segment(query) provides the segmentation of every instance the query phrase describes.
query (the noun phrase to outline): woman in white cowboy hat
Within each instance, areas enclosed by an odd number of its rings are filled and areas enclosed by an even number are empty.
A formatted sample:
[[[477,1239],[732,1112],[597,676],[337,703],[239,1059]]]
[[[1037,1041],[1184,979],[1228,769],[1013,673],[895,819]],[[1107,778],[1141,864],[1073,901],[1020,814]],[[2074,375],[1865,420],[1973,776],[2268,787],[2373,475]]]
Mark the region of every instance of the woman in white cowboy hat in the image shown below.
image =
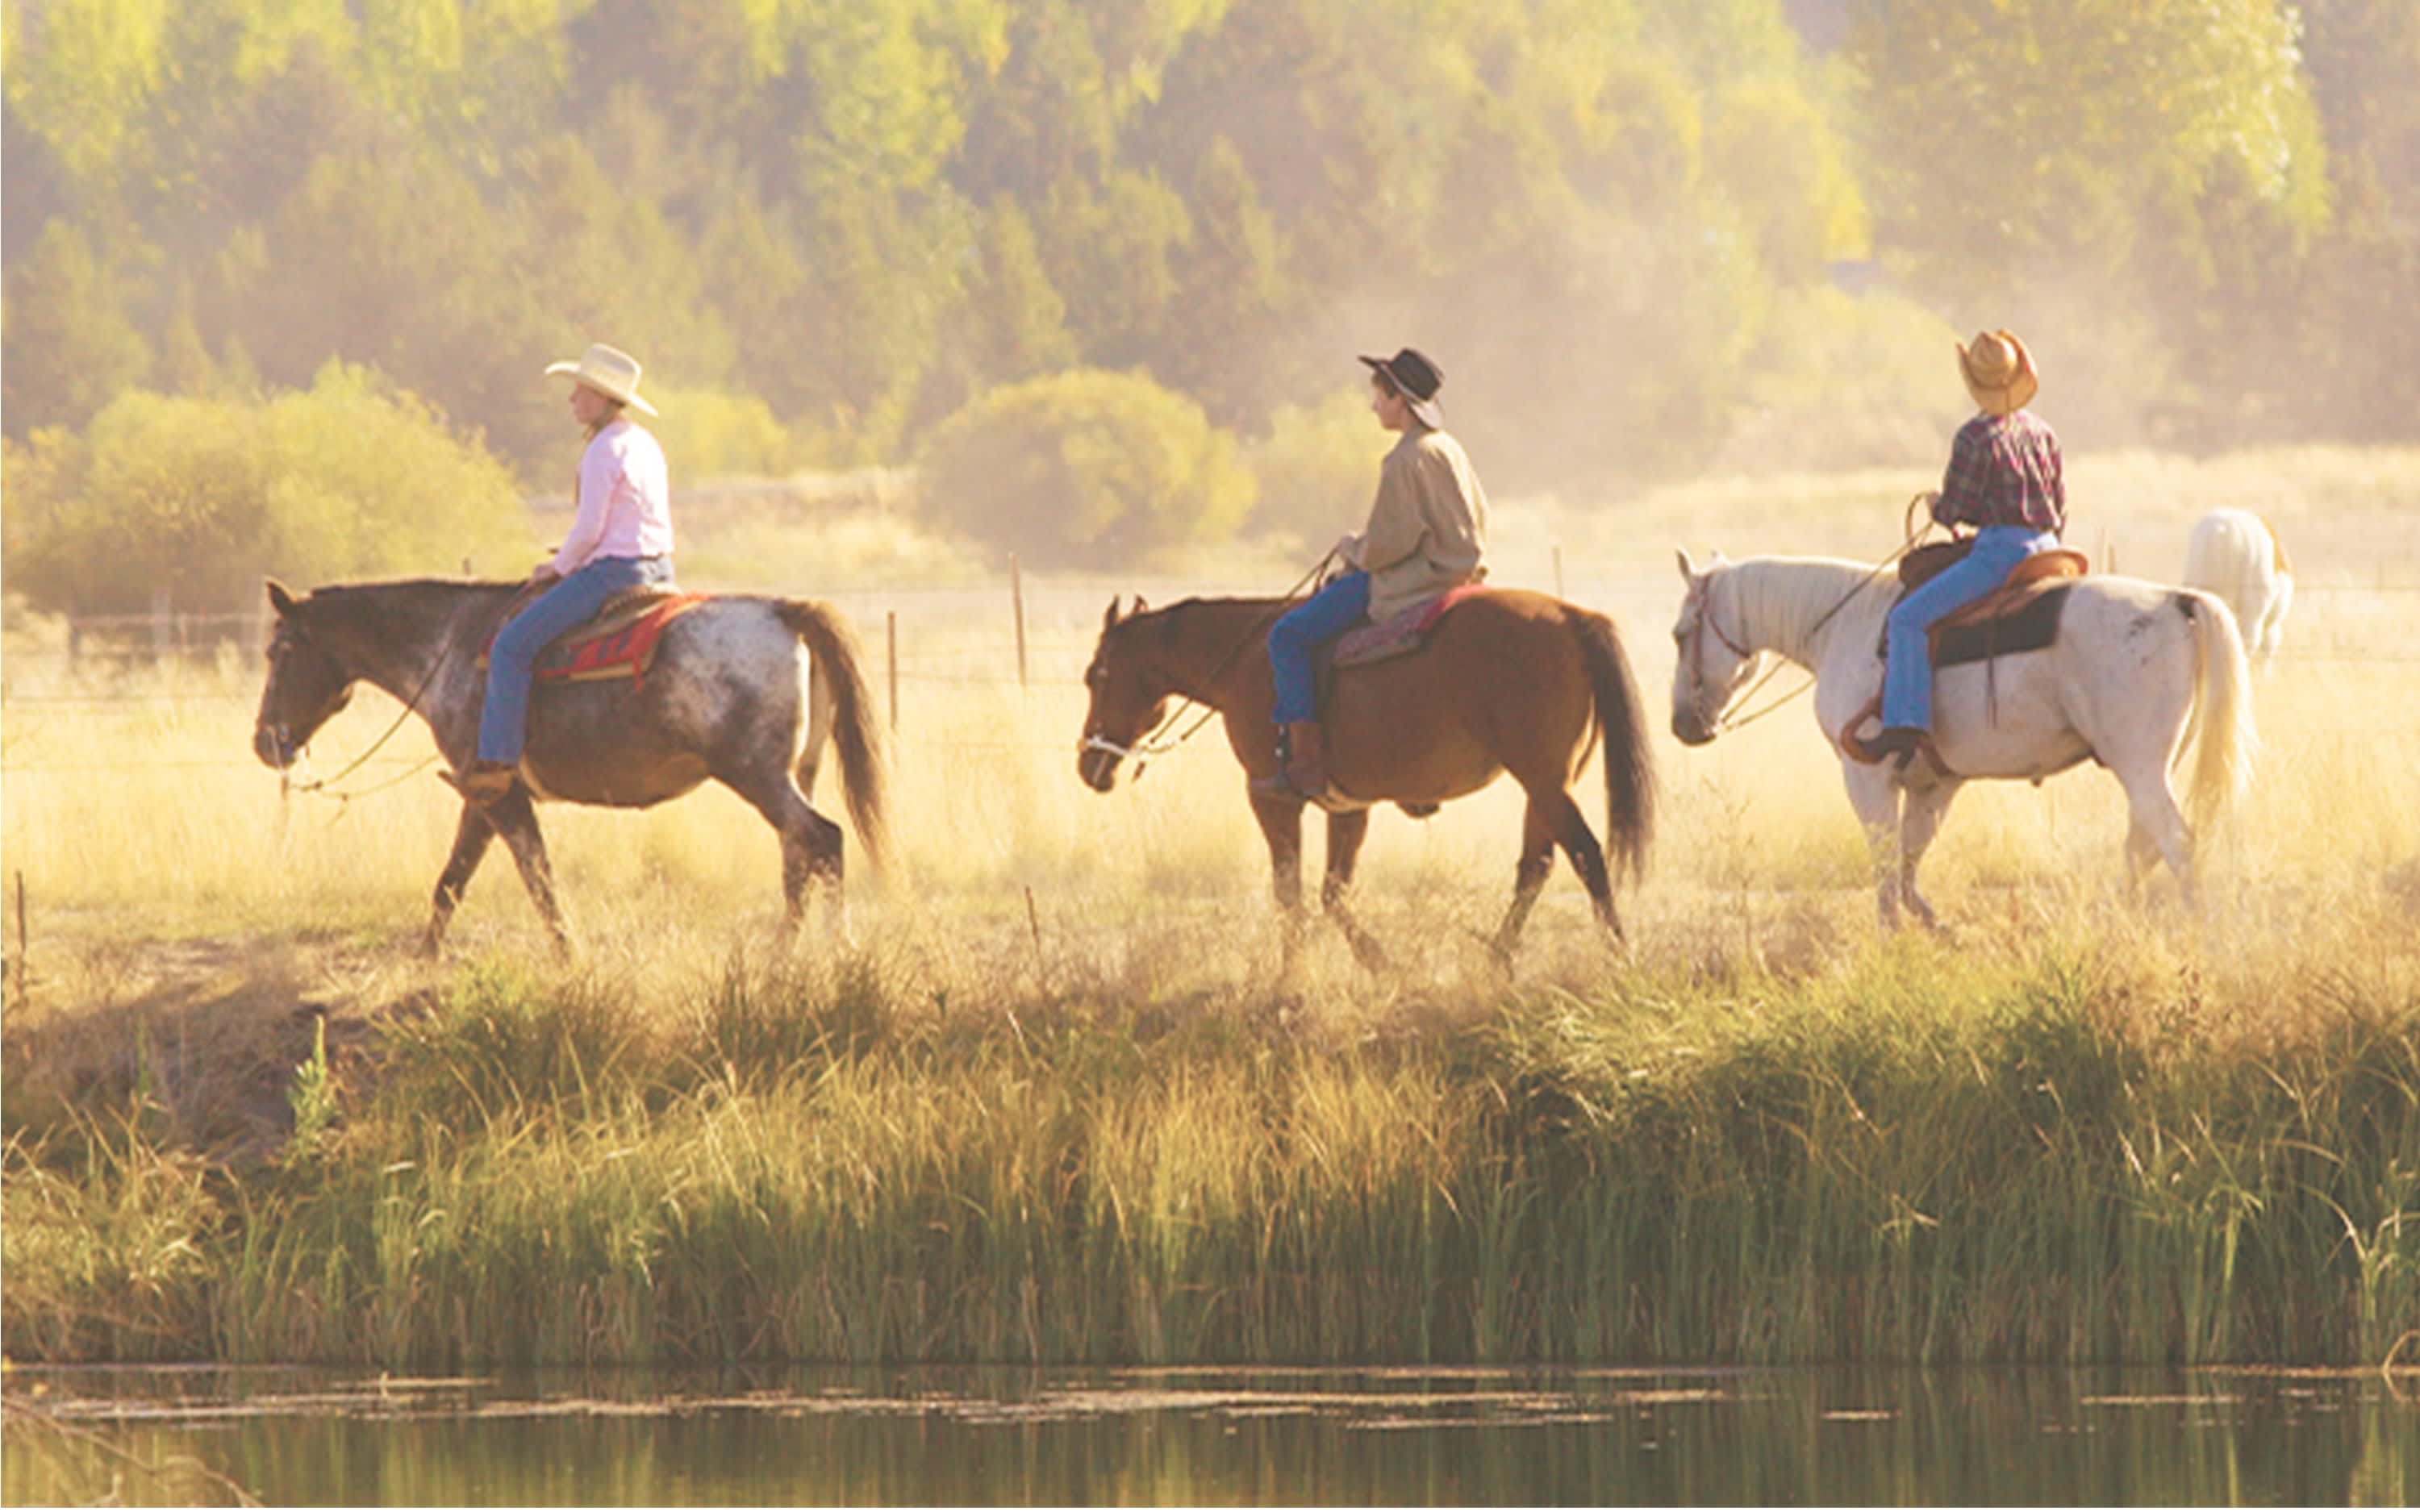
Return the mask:
[[[1957,348],[1962,377],[1979,411],[1958,430],[1942,488],[1931,502],[1931,517],[1939,524],[1974,527],[1974,545],[1964,558],[1907,594],[1889,613],[1881,733],[1869,746],[1903,763],[1930,734],[1931,717],[1931,625],[1997,588],[2026,556],[2057,547],[2066,520],[2061,450],[2052,427],[2024,409],[2040,386],[2034,361],[2022,340],[2006,330],[1981,333]]]
[[[588,437],[577,472],[574,522],[556,554],[532,573],[532,583],[551,585],[504,624],[492,642],[475,761],[457,782],[467,797],[487,803],[509,792],[522,753],[533,665],[545,644],[593,616],[613,595],[641,585],[672,583],[673,536],[668,505],[668,469],[660,444],[626,412],[658,413],[638,393],[641,364],[618,348],[597,343],[575,362],[557,362],[544,371],[571,378],[570,410]]]
[[[1384,460],[1377,494],[1364,532],[1341,537],[1333,551],[1346,570],[1276,623],[1266,639],[1275,687],[1279,771],[1249,785],[1262,796],[1316,798],[1327,790],[1323,731],[1317,716],[1311,657],[1316,648],[1365,618],[1379,622],[1448,590],[1484,579],[1487,504],[1484,491],[1461,444],[1445,431],[1437,397],[1443,372],[1421,352],[1406,347],[1390,358],[1359,357],[1372,373],[1373,411],[1382,427],[1402,437]]]

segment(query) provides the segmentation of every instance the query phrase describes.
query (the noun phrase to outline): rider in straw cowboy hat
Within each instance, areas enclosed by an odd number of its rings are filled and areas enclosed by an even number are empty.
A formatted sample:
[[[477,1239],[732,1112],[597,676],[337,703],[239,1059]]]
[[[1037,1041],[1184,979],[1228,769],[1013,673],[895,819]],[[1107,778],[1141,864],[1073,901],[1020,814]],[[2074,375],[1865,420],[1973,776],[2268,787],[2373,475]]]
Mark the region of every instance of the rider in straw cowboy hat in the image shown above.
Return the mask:
[[[2066,519],[2061,451],[2052,427],[2024,409],[2040,386],[2034,361],[2022,340],[2005,330],[1978,334],[1957,349],[1962,377],[1979,411],[1958,430],[1942,487],[1931,505],[1935,523],[1976,528],[1970,554],[1906,595],[1887,617],[1887,654],[1882,710],[1883,729],[1869,747],[1903,763],[1929,735],[1931,723],[1931,671],[1928,631],[1935,622],[1997,588],[2024,557],[2057,547]]]
[[[510,791],[523,748],[532,669],[545,644],[595,615],[609,599],[631,588],[673,581],[666,457],[655,438],[628,416],[628,409],[653,417],[657,409],[637,392],[642,368],[636,360],[617,348],[597,343],[577,362],[554,362],[545,373],[571,377],[570,410],[588,437],[576,474],[574,522],[557,553],[532,572],[531,583],[551,585],[504,625],[493,640],[475,763],[455,781],[468,798],[489,803]]]
[[[1323,732],[1317,718],[1311,656],[1316,647],[1367,618],[1380,622],[1443,592],[1484,578],[1487,505],[1483,490],[1461,444],[1445,431],[1436,395],[1444,375],[1425,354],[1406,347],[1390,358],[1359,357],[1372,373],[1373,411],[1383,428],[1403,437],[1384,459],[1377,495],[1364,532],[1340,537],[1333,553],[1348,569],[1275,623],[1266,640],[1275,684],[1280,772],[1249,784],[1259,796],[1316,798],[1327,790]]]

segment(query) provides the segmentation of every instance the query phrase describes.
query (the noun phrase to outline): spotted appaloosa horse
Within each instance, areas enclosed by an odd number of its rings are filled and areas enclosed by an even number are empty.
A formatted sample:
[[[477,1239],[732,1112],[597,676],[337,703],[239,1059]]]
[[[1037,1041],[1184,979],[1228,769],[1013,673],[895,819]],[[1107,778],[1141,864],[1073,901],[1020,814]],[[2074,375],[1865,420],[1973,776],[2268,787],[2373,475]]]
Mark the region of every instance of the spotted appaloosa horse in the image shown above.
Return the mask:
[[[1820,558],[1762,557],[1697,568],[1684,551],[1678,560],[1687,588],[1677,624],[1672,726],[1677,738],[1693,747],[1713,741],[1752,674],[1774,653],[1815,672],[1814,715],[1840,758],[1851,800],[1873,844],[1883,921],[1895,924],[1901,901],[1928,926],[1935,915],[1916,888],[1916,871],[1953,795],[1969,779],[2040,779],[2091,759],[2110,769],[2127,792],[2132,818],[2125,854],[2132,878],[2163,857],[2192,898],[2195,828],[2212,819],[2247,786],[2255,746],[2244,652],[2230,610],[2211,594],[2097,575],[2074,580],[2050,648],[1944,669],[1935,674],[1933,740],[1946,772],[1920,757],[1905,765],[1864,764],[1841,748],[1844,728],[1866,712],[1883,679],[1878,635],[1900,587],[1895,576],[1866,563]],[[2188,795],[2195,824],[2180,811],[2169,780],[2188,744],[2195,746]]]
[[[877,865],[886,850],[885,782],[873,708],[846,626],[829,606],[789,598],[719,595],[667,624],[645,678],[540,685],[534,698],[526,752],[510,793],[489,806],[464,802],[452,852],[438,882],[425,945],[433,952],[489,842],[501,835],[558,945],[569,942],[532,800],[539,797],[630,809],[656,805],[713,779],[739,794],[781,836],[787,933],[799,924],[809,882],[822,885],[837,929],[843,860],[841,829],[810,805],[824,744],[837,746],[852,823]],[[460,770],[473,752],[486,677],[475,659],[520,586],[438,579],[330,586],[299,597],[272,580],[267,590],[277,619],[253,745],[262,762],[284,770],[363,681],[394,695],[427,723],[445,760]]]
[[[1601,614],[1531,592],[1490,591],[1462,603],[1439,620],[1419,652],[1338,673],[1324,711],[1332,783],[1323,905],[1367,964],[1382,956],[1350,914],[1345,899],[1373,804],[1391,802],[1422,810],[1477,791],[1509,771],[1528,796],[1513,899],[1490,945],[1507,961],[1561,847],[1579,874],[1604,927],[1617,943],[1621,935],[1611,887],[1616,872],[1640,872],[1651,833],[1653,784],[1635,682],[1611,622]],[[1156,611],[1110,603],[1086,679],[1091,699],[1078,754],[1078,776],[1097,792],[1110,791],[1118,765],[1165,722],[1172,700],[1185,697],[1222,715],[1229,746],[1248,779],[1274,771],[1273,688],[1265,647],[1268,629],[1294,599],[1190,599]],[[1289,955],[1299,934],[1302,798],[1250,796],[1270,854],[1276,896],[1286,913]],[[1568,791],[1601,737],[1607,800],[1607,857]]]

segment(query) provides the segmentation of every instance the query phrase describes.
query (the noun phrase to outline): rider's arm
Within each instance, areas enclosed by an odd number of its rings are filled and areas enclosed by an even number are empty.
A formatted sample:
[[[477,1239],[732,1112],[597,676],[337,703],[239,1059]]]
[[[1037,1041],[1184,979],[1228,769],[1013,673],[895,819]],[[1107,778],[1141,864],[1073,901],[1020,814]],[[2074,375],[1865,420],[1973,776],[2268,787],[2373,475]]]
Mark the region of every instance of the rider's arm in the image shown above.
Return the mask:
[[[1411,555],[1419,548],[1427,528],[1420,505],[1416,456],[1408,453],[1391,454],[1382,471],[1378,490],[1366,529],[1354,541],[1354,549],[1347,555],[1353,566],[1373,574]]]
[[[602,539],[612,495],[621,480],[619,466],[610,448],[594,440],[583,452],[579,471],[578,503],[571,528],[549,564],[558,576],[566,576],[585,563],[588,555]]]
[[[1991,458],[1988,440],[1980,428],[1970,423],[1957,433],[1941,489],[1931,507],[1934,522],[1946,525],[1973,523],[1980,518],[1985,503],[1984,494]]]

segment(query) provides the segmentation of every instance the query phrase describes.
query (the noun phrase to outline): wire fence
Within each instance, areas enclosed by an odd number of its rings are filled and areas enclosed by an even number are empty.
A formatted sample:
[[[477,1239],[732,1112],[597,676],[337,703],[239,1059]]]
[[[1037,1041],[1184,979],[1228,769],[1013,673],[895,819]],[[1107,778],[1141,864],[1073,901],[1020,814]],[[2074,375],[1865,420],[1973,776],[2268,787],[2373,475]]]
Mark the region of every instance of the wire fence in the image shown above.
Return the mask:
[[[1105,584],[1051,583],[1030,590],[1013,568],[1008,581],[845,590],[814,595],[837,608],[858,628],[866,674],[894,741],[943,750],[1065,752],[1075,742],[972,739],[913,728],[916,689],[1063,693],[1083,687],[1081,671],[1096,643],[1098,618],[1112,591]],[[150,613],[70,618],[64,646],[12,650],[0,681],[0,715],[112,711],[142,716],[184,706],[227,710],[256,703],[258,691],[225,686],[245,661],[256,662],[267,645],[272,618],[265,610],[252,614]],[[2300,645],[2291,638],[2273,659],[2281,666],[2420,666],[2415,638],[2380,635],[2381,626],[2331,607],[2385,594],[2402,619],[2400,595],[2420,594],[2420,582],[2313,583],[2297,588]],[[1586,581],[1584,597],[1615,614],[1635,652],[1661,653],[1640,617],[1672,599],[1673,584],[1665,577],[1624,577]],[[12,721],[0,773],[250,767],[250,757],[54,763],[23,759],[28,740],[21,722]],[[1233,592],[1195,582],[1164,580],[1139,585],[1153,602]],[[2362,725],[2361,732],[2386,734],[2420,732],[2420,725]],[[374,759],[363,771],[423,759]],[[198,672],[194,686],[180,687],[161,683]]]

